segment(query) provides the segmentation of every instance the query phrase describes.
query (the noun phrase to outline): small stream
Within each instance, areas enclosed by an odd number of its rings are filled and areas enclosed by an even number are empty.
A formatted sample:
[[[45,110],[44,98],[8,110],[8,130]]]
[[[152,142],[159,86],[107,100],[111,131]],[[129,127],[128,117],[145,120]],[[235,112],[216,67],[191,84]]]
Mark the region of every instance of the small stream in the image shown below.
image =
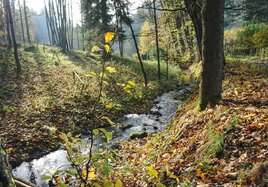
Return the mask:
[[[178,107],[183,102],[179,99],[188,94],[196,87],[192,84],[179,91],[172,91],[164,94],[156,98],[154,102],[154,105],[148,114],[129,114],[124,117],[121,121],[119,121],[116,128],[112,130],[113,135],[113,139],[109,144],[114,145],[118,142],[131,139],[138,137],[142,137],[154,133],[158,132],[163,131],[166,127],[171,121]],[[39,187],[46,187],[49,185],[40,179],[44,175],[48,175],[60,169],[65,169],[70,167],[70,164],[66,158],[67,154],[65,150],[60,149],[45,156],[39,159],[36,159],[30,162],[24,162],[19,166],[13,170],[13,175],[19,178],[36,183]]]

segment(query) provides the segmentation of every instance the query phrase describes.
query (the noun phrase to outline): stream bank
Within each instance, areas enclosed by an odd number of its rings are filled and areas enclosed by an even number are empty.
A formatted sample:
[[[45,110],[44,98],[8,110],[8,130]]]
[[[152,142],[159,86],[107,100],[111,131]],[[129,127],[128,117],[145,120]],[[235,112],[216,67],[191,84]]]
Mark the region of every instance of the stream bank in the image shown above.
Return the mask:
[[[141,138],[146,136],[150,134],[159,132],[165,129],[172,120],[175,113],[178,107],[181,103],[184,98],[195,88],[194,83],[178,91],[173,91],[165,93],[158,97],[154,100],[154,104],[150,111],[146,114],[130,114],[126,115],[122,120],[118,121],[117,127],[114,129],[107,129],[112,131],[113,139],[110,143],[111,146],[119,142],[136,138]],[[24,162],[19,166],[13,170],[13,175],[19,178],[35,183],[39,186],[45,187],[48,186],[46,183],[41,180],[41,177],[50,173],[54,173],[56,171],[60,169],[65,169],[71,166],[66,157],[67,155],[65,150],[60,149],[45,156],[39,159],[36,159],[30,162]]]

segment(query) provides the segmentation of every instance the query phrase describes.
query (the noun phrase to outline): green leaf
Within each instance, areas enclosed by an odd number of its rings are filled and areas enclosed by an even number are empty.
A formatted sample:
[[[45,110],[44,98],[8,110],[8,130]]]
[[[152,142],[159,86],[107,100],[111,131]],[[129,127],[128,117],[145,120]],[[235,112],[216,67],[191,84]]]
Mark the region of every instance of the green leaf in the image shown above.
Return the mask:
[[[101,185],[97,183],[92,184],[95,186],[93,187],[101,187]]]
[[[89,73],[85,75],[88,77],[95,77],[97,74],[94,72],[89,72]]]
[[[109,132],[108,132],[103,128],[98,129],[103,133],[107,140],[108,141],[110,141],[112,138],[112,134]]]
[[[51,176],[43,175],[41,178],[42,182],[43,181],[51,180],[52,177]]]
[[[104,116],[105,117],[100,118],[106,120],[112,127],[115,123],[109,118]]]
[[[64,133],[60,133],[59,135],[60,139],[62,139],[65,143],[70,142],[68,140],[68,136]]]
[[[107,181],[104,183],[104,187],[114,187],[114,185],[111,181]]]
[[[57,183],[59,187],[66,187],[68,186],[64,183],[62,182],[58,182],[60,183]]]
[[[149,175],[155,178],[158,178],[158,173],[154,168],[153,166],[146,166],[146,170],[148,171]]]
[[[92,131],[94,135],[99,135],[99,130],[97,129],[95,129]]]
[[[116,187],[122,187],[123,185],[121,181],[122,180],[117,180],[115,186]]]
[[[165,185],[159,182],[159,183],[156,184],[156,187],[167,187]]]
[[[128,81],[128,85],[132,87],[135,87],[136,85],[134,81]]]

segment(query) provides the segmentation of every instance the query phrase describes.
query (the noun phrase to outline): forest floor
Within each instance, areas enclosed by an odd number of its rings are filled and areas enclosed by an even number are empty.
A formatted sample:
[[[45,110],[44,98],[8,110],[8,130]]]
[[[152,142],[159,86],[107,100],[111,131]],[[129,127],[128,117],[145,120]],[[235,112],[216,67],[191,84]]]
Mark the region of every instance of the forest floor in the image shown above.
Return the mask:
[[[263,66],[242,62],[234,61],[229,61],[226,68],[226,75],[223,87],[223,101],[213,109],[208,109],[202,112],[197,112],[196,108],[198,100],[198,91],[192,94],[188,100],[180,106],[173,121],[167,130],[146,138],[122,143],[120,150],[121,161],[114,177],[115,178],[121,178],[124,182],[124,186],[164,186],[178,186],[213,186],[268,186],[268,116],[268,70]],[[126,172],[123,168],[131,168],[131,172]]]
[[[98,97],[99,89],[99,78],[91,76],[100,74],[102,67],[101,63],[102,59],[98,56],[79,51],[71,52],[64,54],[60,52],[58,48],[47,46],[20,46],[19,53],[22,65],[22,74],[17,78],[15,66],[11,52],[9,58],[7,55],[6,46],[0,46],[0,62],[0,136],[11,157],[10,160],[13,167],[24,161],[28,161],[42,156],[60,147],[58,132],[71,132],[75,134],[86,134],[89,130],[93,128],[92,115],[92,109],[95,104]],[[181,71],[177,68],[171,68],[169,75],[169,81],[156,82],[156,65],[150,62],[145,62],[145,68],[148,73],[149,85],[149,89],[145,90],[143,84],[143,79],[139,65],[136,61],[127,58],[113,57],[106,62],[106,67],[110,67],[110,72],[106,72],[105,83],[103,92],[105,96],[105,100],[96,109],[95,113],[109,117],[112,121],[116,121],[128,113],[142,113],[147,112],[153,103],[153,99],[162,92],[168,91],[177,88],[179,84],[178,76]],[[73,77],[73,70],[75,70],[83,81],[85,85],[82,91],[82,85],[76,77]],[[132,84],[131,88],[134,93],[130,93],[122,88],[122,85],[128,85],[128,83]],[[115,108],[109,104],[113,102],[117,104]],[[108,125],[108,122],[100,125]]]

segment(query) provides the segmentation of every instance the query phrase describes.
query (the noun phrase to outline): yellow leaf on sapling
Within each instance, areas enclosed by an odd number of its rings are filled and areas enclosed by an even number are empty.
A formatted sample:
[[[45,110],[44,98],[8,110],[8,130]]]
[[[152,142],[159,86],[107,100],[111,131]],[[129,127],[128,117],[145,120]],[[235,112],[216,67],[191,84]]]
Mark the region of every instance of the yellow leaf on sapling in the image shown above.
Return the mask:
[[[107,32],[105,36],[105,43],[108,43],[113,40],[113,39],[115,35],[115,33],[113,32]]]
[[[85,168],[82,172],[82,175],[85,176],[88,174],[88,180],[94,180],[96,177],[95,172],[95,168],[92,168],[87,172]]]
[[[111,49],[109,45],[105,44],[107,45],[104,45],[104,50],[105,48],[106,53],[109,53]]]

